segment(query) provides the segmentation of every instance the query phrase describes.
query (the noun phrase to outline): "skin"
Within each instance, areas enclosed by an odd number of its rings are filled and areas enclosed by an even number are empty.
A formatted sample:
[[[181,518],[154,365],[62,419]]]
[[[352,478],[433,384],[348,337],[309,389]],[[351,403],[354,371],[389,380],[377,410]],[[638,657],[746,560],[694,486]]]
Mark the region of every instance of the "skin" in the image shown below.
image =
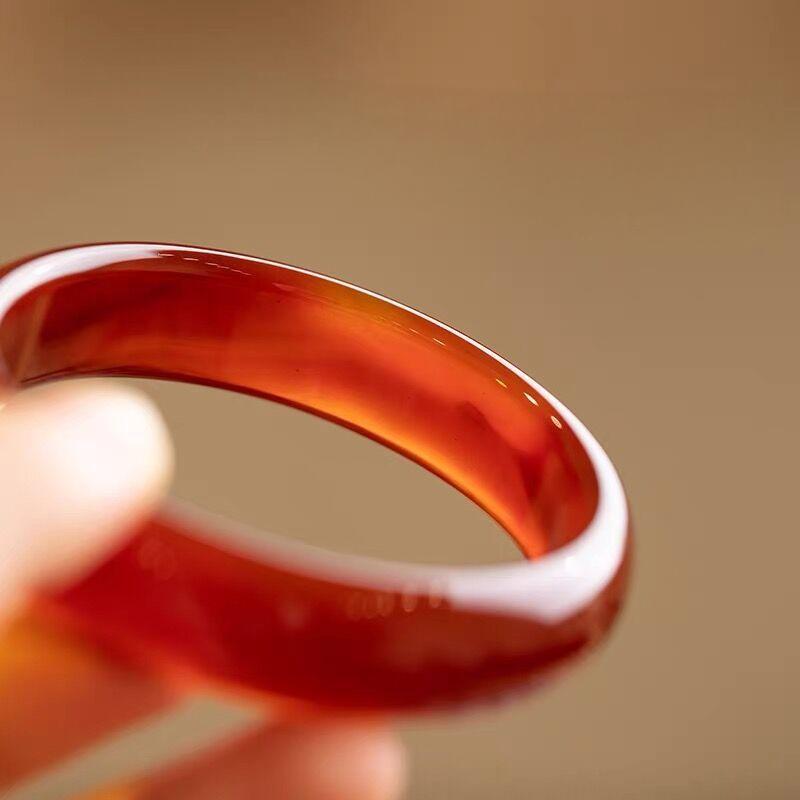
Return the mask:
[[[167,489],[173,465],[169,437],[157,412],[145,398],[124,388],[93,383],[43,388],[17,397],[0,411],[0,625],[8,625],[30,589],[76,579],[113,548],[137,520],[151,511]],[[273,725],[173,766],[159,774],[99,792],[94,798],[137,800],[228,798],[235,800],[312,798],[322,800],[392,800],[401,794],[405,774],[404,753],[394,736],[380,723],[370,721]]]

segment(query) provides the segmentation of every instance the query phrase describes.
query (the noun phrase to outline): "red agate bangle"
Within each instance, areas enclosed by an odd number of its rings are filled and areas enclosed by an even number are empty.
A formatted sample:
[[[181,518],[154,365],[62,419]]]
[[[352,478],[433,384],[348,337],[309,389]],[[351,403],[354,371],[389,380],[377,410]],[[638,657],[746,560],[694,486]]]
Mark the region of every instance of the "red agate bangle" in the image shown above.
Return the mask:
[[[227,522],[170,507],[142,527],[125,546],[82,581],[46,601],[90,635],[164,668],[236,688],[338,708],[410,708],[467,702],[536,683],[600,642],[613,621],[624,593],[630,538],[626,500],[618,477],[603,449],[569,410],[520,370],[459,332],[401,304],[339,280],[267,260],[201,248],[156,244],[99,244],[49,252],[14,263],[0,272],[0,347],[5,380],[12,388],[72,376],[135,376],[198,383],[252,394],[302,409],[357,431],[407,456],[452,484],[490,514],[516,541],[528,560],[501,566],[459,567],[416,565],[337,555],[248,531]]]

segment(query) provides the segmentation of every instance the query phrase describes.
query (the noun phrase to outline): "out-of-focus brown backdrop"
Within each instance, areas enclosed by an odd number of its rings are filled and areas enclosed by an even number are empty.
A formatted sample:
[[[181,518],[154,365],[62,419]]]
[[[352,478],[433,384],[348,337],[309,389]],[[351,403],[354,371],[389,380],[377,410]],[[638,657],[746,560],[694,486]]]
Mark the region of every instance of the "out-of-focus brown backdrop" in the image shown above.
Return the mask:
[[[629,489],[638,530],[636,575],[629,606],[609,647],[557,687],[506,708],[450,719],[410,721],[403,726],[414,764],[410,798],[792,798],[800,791],[798,645],[798,315],[800,223],[800,4],[790,2],[565,3],[359,2],[117,2],[6,0],[0,6],[0,261],[61,244],[98,240],[164,240],[230,248],[320,269],[400,299],[465,330],[520,365],[566,401],[605,443]],[[508,557],[512,549],[467,501],[417,468],[347,433],[291,411],[204,390],[154,386],[180,446],[177,493],[261,526],[334,547],[394,557],[471,562]]]

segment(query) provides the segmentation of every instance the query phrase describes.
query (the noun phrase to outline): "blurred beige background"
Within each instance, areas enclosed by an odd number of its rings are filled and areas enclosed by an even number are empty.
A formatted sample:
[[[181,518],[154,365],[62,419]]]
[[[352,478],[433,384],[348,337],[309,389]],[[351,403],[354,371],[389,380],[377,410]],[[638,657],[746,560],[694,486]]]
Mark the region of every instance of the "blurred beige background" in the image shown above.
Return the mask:
[[[608,648],[551,690],[505,708],[450,719],[410,721],[403,726],[414,762],[412,800],[451,798],[793,798],[800,794],[797,493],[800,193],[800,4],[793,2],[460,3],[424,2],[114,2],[6,0],[0,4],[0,262],[51,246],[94,240],[164,240],[230,248],[320,269],[398,298],[482,340],[545,383],[590,425],[617,463],[630,492],[638,533],[635,585],[627,611]],[[478,561],[508,557],[513,549],[467,501],[420,470],[365,441],[295,412],[205,390],[154,386],[173,428],[180,452],[177,492],[219,511],[328,546],[410,559]]]

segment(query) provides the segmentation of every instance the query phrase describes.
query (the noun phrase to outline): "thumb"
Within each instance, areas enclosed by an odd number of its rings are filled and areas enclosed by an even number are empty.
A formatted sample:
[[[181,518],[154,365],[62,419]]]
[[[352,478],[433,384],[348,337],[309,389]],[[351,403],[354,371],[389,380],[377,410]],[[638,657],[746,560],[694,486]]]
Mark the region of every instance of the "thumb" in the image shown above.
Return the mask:
[[[0,411],[0,616],[7,613],[31,586],[65,581],[77,577],[120,540],[125,531],[154,505],[164,490],[173,464],[166,431],[157,411],[137,393],[102,384],[90,384],[51,387],[16,397]]]

